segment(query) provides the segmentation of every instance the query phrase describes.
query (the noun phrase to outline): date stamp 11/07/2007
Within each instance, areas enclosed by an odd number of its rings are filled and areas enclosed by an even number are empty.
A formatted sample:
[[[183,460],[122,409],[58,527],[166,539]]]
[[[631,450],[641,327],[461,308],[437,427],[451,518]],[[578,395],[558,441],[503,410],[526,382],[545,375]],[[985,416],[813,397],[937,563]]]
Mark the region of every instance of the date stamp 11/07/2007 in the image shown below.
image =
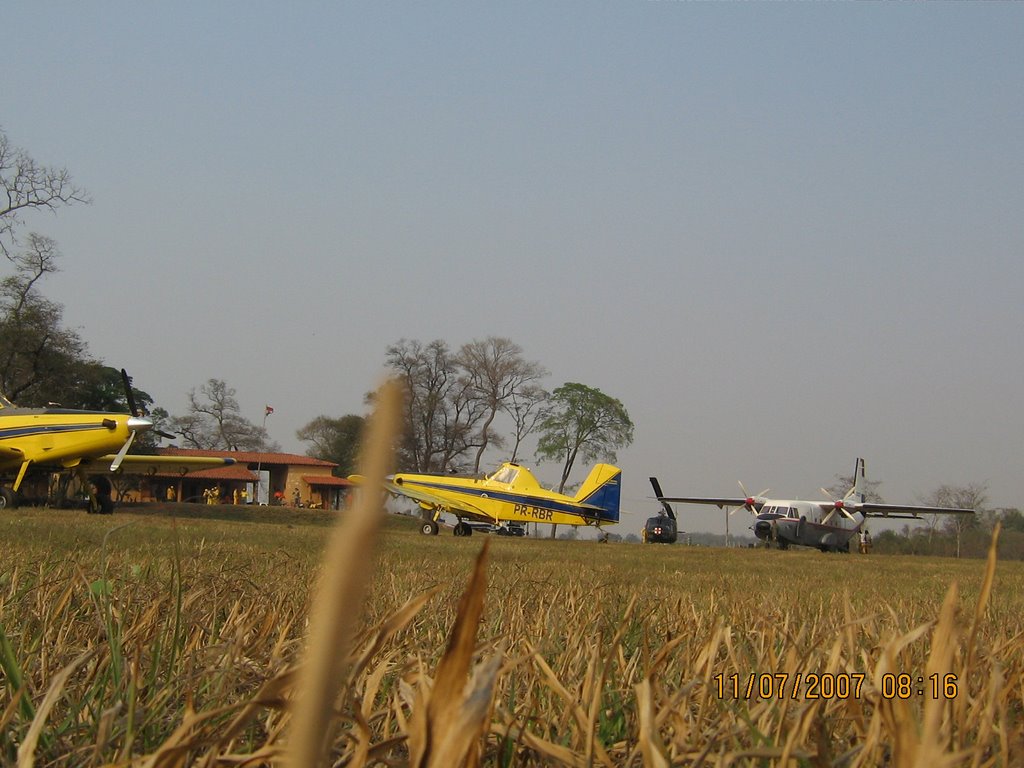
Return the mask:
[[[935,673],[925,676],[906,673],[886,673],[881,676],[877,687],[871,683],[865,673],[752,673],[748,675],[717,673],[711,679],[714,693],[721,699],[790,699],[794,700],[829,699],[861,699],[871,693],[883,699],[896,699],[907,700],[916,698],[955,699],[958,694],[957,676],[951,673],[943,674]]]

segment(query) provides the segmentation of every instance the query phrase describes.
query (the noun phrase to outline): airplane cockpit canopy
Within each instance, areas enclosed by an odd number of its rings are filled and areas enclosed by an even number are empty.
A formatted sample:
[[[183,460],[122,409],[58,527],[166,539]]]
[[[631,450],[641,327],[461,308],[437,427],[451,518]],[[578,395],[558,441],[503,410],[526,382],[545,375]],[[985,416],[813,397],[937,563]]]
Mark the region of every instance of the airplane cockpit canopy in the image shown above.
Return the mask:
[[[515,481],[519,473],[518,468],[509,464],[505,464],[491,475],[488,479],[497,482],[511,484]]]
[[[487,483],[514,485],[519,491],[530,492],[540,489],[540,484],[528,468],[506,461],[502,466],[486,479]]]

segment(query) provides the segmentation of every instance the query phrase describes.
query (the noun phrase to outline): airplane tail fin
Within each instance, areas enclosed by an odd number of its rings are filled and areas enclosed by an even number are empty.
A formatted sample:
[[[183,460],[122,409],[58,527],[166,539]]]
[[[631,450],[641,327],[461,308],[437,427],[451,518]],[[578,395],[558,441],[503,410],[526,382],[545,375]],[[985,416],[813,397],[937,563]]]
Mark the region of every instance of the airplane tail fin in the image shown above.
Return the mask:
[[[865,498],[865,465],[863,458],[857,458],[854,475],[854,484],[850,494],[855,502],[864,504]]]
[[[591,507],[600,524],[619,522],[621,487],[621,470],[609,464],[596,464],[582,485],[575,498],[576,502]]]

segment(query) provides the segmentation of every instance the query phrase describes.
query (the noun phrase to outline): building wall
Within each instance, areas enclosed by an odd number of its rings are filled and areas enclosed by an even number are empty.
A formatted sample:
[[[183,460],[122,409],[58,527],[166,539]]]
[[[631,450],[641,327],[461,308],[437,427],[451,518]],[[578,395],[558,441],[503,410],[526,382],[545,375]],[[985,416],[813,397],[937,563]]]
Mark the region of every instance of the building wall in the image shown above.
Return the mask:
[[[284,503],[293,506],[300,504],[304,506],[320,505],[326,500],[321,497],[320,492],[314,489],[301,478],[305,476],[324,476],[328,477],[332,475],[331,467],[301,466],[289,466],[284,488]]]

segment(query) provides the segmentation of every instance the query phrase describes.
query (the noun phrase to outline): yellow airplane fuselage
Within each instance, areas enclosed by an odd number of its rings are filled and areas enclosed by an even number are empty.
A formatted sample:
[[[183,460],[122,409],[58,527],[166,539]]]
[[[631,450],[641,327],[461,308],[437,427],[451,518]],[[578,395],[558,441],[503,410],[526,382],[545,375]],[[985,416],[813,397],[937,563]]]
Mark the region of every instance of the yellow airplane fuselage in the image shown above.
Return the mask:
[[[416,500],[421,508],[434,513],[435,517],[443,512],[450,512],[458,517],[484,522],[536,522],[563,525],[603,525],[618,522],[620,469],[606,464],[597,464],[575,497],[544,489],[527,468],[506,462],[493,474],[482,479],[435,475],[402,473],[390,476],[387,485],[390,492]]]
[[[127,454],[137,434],[154,428],[153,421],[148,418],[122,413],[51,408],[30,408],[15,406],[0,394],[0,477],[15,476],[9,487],[0,484],[0,509],[17,506],[19,489],[31,466],[39,466],[57,471],[74,469],[83,481],[91,511],[112,511],[113,506],[108,494],[90,491],[86,476],[87,467],[99,473],[122,472],[131,466],[136,471],[158,471],[162,468],[182,473],[205,467],[222,466],[235,463],[232,458],[198,457],[163,457]],[[127,375],[122,369],[127,388],[130,384]],[[128,389],[129,406],[134,409]]]
[[[9,406],[0,408],[0,474],[18,473],[13,488],[16,492],[29,465],[49,466],[62,469],[74,467],[84,460],[108,455],[121,449],[134,431],[149,428],[153,422],[126,414],[69,410],[54,408],[39,409]]]

